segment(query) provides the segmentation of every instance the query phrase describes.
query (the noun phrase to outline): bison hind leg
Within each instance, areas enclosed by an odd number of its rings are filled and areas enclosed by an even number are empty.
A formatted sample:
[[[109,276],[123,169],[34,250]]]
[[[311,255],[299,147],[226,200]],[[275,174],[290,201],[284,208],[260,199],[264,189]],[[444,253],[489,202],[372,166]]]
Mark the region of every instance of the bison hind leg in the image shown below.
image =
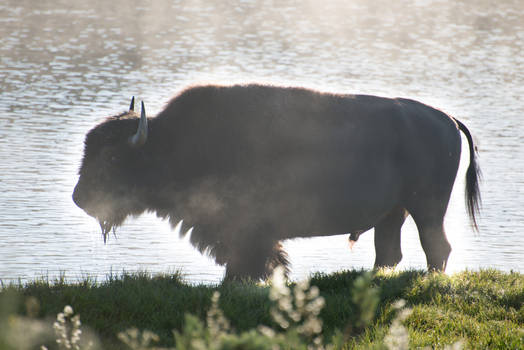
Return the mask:
[[[287,253],[284,251],[280,242],[266,242],[263,244],[259,243],[255,245],[243,246],[238,247],[227,257],[225,281],[238,280],[250,280],[257,281],[261,279],[267,279],[270,275],[274,268],[280,265],[284,267],[286,275],[289,271],[288,267],[289,263]]]
[[[387,267],[394,267],[402,260],[401,243],[401,228],[408,214],[408,213],[403,207],[398,207],[393,209],[380,220],[375,227],[375,235],[374,239],[376,255],[374,267],[376,268]]]

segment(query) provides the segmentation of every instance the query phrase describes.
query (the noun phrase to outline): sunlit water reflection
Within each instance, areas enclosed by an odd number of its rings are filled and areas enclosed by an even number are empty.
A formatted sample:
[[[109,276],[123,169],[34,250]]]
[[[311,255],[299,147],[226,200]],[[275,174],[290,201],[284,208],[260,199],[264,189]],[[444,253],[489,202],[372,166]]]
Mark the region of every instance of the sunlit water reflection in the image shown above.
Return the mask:
[[[519,0],[487,1],[460,0],[452,2],[435,0],[401,1],[329,1],[279,2],[267,0],[225,1],[159,1],[133,6],[122,0],[109,2],[9,0],[0,5],[0,278],[4,280],[32,278],[39,275],[58,276],[62,270],[72,279],[86,275],[102,278],[109,272],[145,270],[161,273],[181,269],[192,282],[218,282],[224,270],[192,249],[186,239],[179,239],[166,223],[149,214],[130,221],[104,246],[97,224],[73,204],[71,197],[81,156],[84,134],[106,116],[125,109],[131,94],[145,100],[152,115],[179,89],[195,82],[222,82],[258,81],[306,86],[322,90],[410,97],[438,107],[466,122],[480,144],[484,207],[478,236],[469,227],[463,201],[463,178],[467,157],[465,153],[445,223],[453,250],[448,271],[493,267],[505,270],[523,270],[524,227],[523,128],[524,100],[524,5]],[[314,271],[328,272],[371,266],[374,260],[373,233],[365,233],[351,252],[345,235],[285,242],[292,261],[292,278],[301,278]],[[408,220],[403,229],[403,259],[400,268],[423,268],[426,263],[413,222]]]

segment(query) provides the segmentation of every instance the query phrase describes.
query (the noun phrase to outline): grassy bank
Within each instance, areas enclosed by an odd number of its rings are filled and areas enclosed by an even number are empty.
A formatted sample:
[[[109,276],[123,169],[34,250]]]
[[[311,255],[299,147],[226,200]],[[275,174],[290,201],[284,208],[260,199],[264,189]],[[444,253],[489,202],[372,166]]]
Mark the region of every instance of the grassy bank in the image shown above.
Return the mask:
[[[275,280],[271,286],[251,283],[233,283],[216,286],[190,286],[177,275],[151,276],[145,273],[109,277],[102,284],[88,279],[76,283],[37,281],[21,285],[4,285],[0,293],[0,349],[38,348],[43,344],[49,349],[56,349],[57,327],[51,328],[60,312],[64,320],[64,306],[68,304],[81,319],[82,341],[93,341],[94,348],[121,349],[139,348],[138,343],[150,341],[159,347],[196,348],[242,348],[264,349],[271,343],[298,348],[309,345],[320,348],[319,341],[342,349],[403,348],[408,340],[410,348],[425,347],[442,348],[449,346],[477,349],[524,349],[524,274],[488,270],[479,272],[465,272],[449,276],[418,271],[396,272],[377,272],[351,271],[311,277],[310,285],[318,287],[321,296],[316,296],[315,289],[302,284],[289,288]],[[71,332],[76,319],[66,310],[63,331]],[[212,308],[212,296],[217,290],[221,296],[216,305]],[[122,333],[133,328],[150,331],[155,334],[134,331]],[[318,317],[323,321],[319,330]],[[226,347],[217,344],[226,341]]]

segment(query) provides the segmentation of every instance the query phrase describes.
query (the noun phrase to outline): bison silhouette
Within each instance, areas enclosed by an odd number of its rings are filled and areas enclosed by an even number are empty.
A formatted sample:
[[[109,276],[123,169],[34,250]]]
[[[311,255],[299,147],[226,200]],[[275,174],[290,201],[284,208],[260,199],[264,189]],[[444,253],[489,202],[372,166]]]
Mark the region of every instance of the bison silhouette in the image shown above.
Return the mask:
[[[266,277],[276,265],[289,265],[280,242],[284,239],[350,233],[354,241],[364,231],[374,228],[376,257],[375,267],[397,265],[402,257],[400,239],[402,226],[407,215],[412,215],[417,226],[429,270],[444,270],[451,250],[444,231],[443,222],[460,160],[461,148],[460,130],[464,133],[469,144],[470,162],[466,175],[466,202],[472,225],[476,230],[480,199],[476,149],[470,133],[464,124],[436,109],[410,99],[324,93],[301,88],[251,84],[228,86],[211,85],[190,87],[180,92],[155,118],[147,118],[143,103],[140,117],[134,110],[134,98],[128,112],[108,118],[88,132],[78,181],[73,194],[74,202],[88,214],[99,221],[104,238],[130,215],[152,212],[176,225],[182,218],[187,227],[192,227],[191,244],[226,267],[226,279],[248,278],[257,279]]]

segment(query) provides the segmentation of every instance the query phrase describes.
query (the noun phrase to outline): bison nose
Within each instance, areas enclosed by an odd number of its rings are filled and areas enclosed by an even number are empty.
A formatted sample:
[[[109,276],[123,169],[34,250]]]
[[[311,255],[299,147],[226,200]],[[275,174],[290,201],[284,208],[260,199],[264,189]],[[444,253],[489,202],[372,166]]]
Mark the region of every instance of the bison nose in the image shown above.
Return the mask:
[[[80,192],[79,187],[77,184],[76,186],[73,193],[72,198],[74,202],[78,207],[83,208],[81,202],[82,202],[81,197],[79,193]]]

